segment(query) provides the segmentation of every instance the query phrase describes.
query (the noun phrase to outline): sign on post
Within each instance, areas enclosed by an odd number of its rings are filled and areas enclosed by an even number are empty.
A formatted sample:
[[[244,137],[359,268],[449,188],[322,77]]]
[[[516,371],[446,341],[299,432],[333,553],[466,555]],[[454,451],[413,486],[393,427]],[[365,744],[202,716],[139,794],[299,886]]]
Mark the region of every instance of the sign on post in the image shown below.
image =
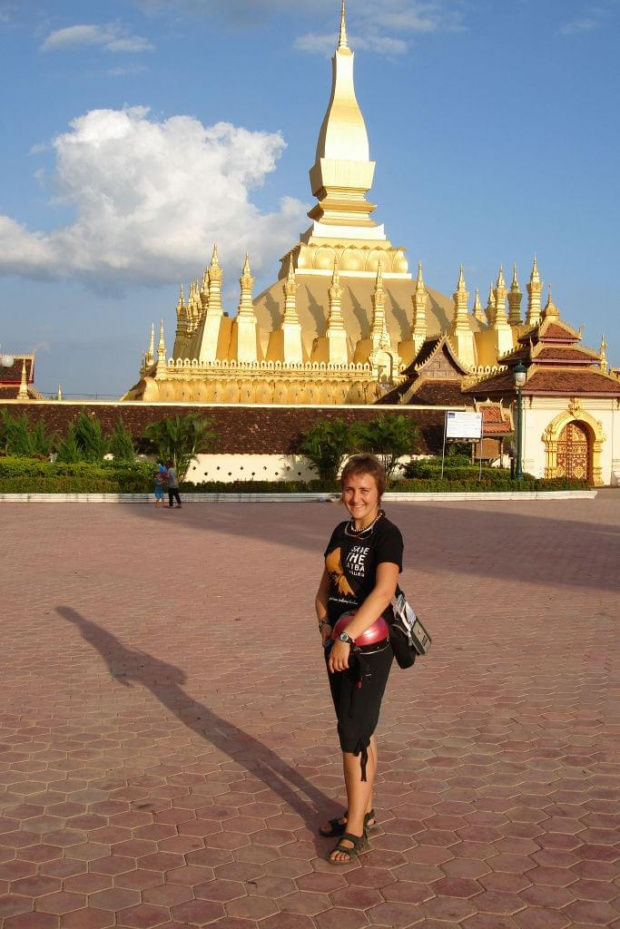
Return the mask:
[[[466,440],[480,440],[482,436],[482,413],[478,412],[468,412],[446,411],[445,434],[447,439]]]
[[[447,438],[462,441],[481,441],[483,434],[483,417],[481,412],[470,412],[446,411],[445,419],[441,477],[443,478],[445,461],[445,450]]]

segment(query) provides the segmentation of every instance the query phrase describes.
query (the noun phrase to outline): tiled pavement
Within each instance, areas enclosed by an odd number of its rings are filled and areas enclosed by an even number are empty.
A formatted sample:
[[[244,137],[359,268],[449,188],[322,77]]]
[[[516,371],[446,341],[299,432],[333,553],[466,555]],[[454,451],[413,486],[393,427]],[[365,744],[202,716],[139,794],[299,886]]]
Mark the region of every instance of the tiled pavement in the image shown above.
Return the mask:
[[[355,929],[367,926],[481,929],[620,929],[620,490],[590,501],[400,504],[389,509],[407,539],[404,585],[434,634],[433,650],[412,671],[392,673],[380,728],[381,772],[376,804],[382,827],[362,861],[336,869],[324,861],[331,844],[315,835],[318,823],[339,810],[342,799],[338,752],[312,607],[324,543],[342,511],[332,504],[220,504],[160,513],[148,506],[2,506],[0,734],[0,924],[3,929],[177,929],[209,925],[223,929]]]

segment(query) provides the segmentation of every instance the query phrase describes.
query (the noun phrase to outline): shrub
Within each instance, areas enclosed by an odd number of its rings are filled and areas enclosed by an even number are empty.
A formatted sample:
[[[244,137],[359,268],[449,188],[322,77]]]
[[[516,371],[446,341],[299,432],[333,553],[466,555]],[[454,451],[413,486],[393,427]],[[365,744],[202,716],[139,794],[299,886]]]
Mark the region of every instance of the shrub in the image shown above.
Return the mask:
[[[149,424],[144,431],[144,437],[150,444],[160,461],[165,462],[173,460],[180,479],[187,473],[191,462],[199,452],[206,451],[213,446],[217,435],[212,429],[213,421],[203,418],[200,414],[191,412],[183,416],[167,417],[159,421]]]
[[[40,422],[33,425],[28,415],[23,413],[21,417],[13,417],[7,410],[3,408],[0,423],[0,440],[4,448],[5,454],[18,457],[47,457],[51,449],[52,439],[46,434],[44,424]]]
[[[135,461],[135,452],[133,440],[131,435],[126,428],[122,420],[119,420],[116,428],[110,437],[108,445],[109,451],[114,457],[115,462],[131,462]]]
[[[389,480],[392,476],[399,458],[406,454],[414,454],[419,444],[419,432],[417,424],[414,420],[404,414],[396,415],[383,414],[375,419],[365,422],[358,422],[353,428],[352,432],[356,446],[360,451],[371,452],[380,458]]]
[[[335,481],[344,459],[350,452],[352,446],[351,429],[342,419],[325,419],[317,422],[306,434],[300,444],[299,449],[309,460],[312,468],[316,470],[321,480]]]

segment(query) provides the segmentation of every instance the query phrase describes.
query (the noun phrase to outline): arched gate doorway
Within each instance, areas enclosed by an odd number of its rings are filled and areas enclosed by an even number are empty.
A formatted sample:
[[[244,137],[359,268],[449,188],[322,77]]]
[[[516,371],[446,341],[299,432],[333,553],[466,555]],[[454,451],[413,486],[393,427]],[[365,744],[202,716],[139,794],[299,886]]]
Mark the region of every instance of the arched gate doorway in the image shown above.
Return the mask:
[[[591,433],[588,427],[583,423],[573,420],[564,427],[559,437],[557,448],[557,477],[566,477],[567,479],[592,480],[592,448]]]

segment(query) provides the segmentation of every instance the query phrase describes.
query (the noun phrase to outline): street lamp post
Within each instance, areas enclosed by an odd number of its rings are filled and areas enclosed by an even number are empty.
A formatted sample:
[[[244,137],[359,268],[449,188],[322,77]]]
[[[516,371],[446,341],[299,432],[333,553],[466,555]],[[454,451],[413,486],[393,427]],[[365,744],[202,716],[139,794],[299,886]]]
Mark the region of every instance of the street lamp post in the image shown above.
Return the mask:
[[[523,400],[522,390],[527,378],[527,369],[520,361],[513,370],[513,375],[514,383],[517,393],[517,431],[515,479],[519,481],[523,476]]]

